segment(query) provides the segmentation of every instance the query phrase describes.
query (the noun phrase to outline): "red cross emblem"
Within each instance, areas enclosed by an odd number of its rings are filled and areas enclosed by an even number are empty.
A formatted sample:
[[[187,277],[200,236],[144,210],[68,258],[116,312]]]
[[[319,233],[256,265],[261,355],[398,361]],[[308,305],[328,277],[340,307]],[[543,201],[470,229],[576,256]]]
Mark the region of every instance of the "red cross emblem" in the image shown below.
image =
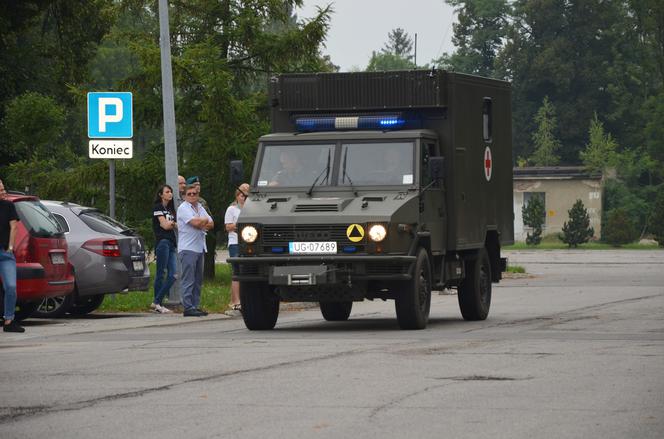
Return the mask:
[[[484,160],[484,169],[485,177],[487,181],[490,181],[492,174],[492,158],[491,151],[489,147],[485,147]]]

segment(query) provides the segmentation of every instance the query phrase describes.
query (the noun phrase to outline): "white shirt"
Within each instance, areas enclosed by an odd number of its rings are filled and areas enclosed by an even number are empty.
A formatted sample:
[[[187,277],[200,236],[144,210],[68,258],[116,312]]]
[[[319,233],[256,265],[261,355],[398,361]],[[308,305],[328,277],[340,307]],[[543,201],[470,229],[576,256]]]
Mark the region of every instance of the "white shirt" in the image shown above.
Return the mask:
[[[231,204],[227,209],[225,215],[224,224],[236,224],[240,215],[241,209],[238,204]],[[228,245],[238,244],[238,235],[236,231],[228,232]]]
[[[206,231],[192,226],[188,223],[194,218],[207,218],[210,222],[212,219],[200,203],[196,203],[196,207],[186,200],[179,207],[177,211],[178,237],[178,252],[187,251],[191,251],[199,253],[207,252],[205,240]]]

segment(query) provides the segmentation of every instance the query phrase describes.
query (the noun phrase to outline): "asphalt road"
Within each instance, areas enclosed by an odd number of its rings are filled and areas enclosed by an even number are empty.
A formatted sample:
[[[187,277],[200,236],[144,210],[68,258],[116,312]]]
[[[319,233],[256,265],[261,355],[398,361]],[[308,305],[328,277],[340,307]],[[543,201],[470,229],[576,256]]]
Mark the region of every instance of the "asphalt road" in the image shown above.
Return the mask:
[[[531,275],[494,284],[492,312],[485,322],[465,322],[461,319],[455,295],[435,293],[428,330],[400,331],[396,324],[392,302],[365,302],[355,305],[349,322],[324,323],[317,309],[283,312],[274,332],[248,332],[240,319],[213,316],[203,319],[150,315],[118,315],[56,321],[28,321],[26,334],[0,334],[0,438],[310,438],[657,438],[664,438],[664,251],[539,251],[509,253],[511,262],[524,266]]]

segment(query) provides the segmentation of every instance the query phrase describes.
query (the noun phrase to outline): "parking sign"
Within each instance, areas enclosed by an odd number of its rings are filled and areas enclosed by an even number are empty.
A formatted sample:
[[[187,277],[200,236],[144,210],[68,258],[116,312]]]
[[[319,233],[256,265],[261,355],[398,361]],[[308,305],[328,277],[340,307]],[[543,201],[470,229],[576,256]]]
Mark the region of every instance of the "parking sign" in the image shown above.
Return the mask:
[[[88,100],[88,137],[92,139],[101,139],[106,138],[115,139],[132,138],[133,132],[132,92],[91,92],[87,94]]]

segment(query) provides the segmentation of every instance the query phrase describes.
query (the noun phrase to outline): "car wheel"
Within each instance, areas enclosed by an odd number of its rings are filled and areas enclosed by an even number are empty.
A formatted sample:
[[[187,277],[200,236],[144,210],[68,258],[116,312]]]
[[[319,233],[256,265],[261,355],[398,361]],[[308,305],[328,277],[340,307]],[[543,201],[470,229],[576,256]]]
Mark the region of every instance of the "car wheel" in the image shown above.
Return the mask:
[[[483,248],[479,250],[475,259],[465,261],[465,268],[466,276],[461,282],[458,289],[458,301],[462,315],[465,320],[472,321],[485,320],[489,313],[491,301],[491,265],[486,249]]]
[[[401,329],[423,329],[427,326],[430,311],[432,278],[428,255],[427,251],[421,247],[418,254],[412,279],[403,283],[402,289],[398,294],[395,300],[395,306],[398,323]]]
[[[85,315],[97,309],[102,303],[104,299],[104,294],[90,296],[78,297],[71,308],[69,309],[69,313],[73,315]]]
[[[279,298],[274,292],[272,287],[266,282],[252,282],[240,281],[240,295],[243,319],[247,328],[251,330],[269,330],[273,329],[278,318],[279,310]]]
[[[344,301],[342,302],[320,302],[319,305],[322,314],[325,320],[330,321],[346,321],[349,317],[352,309],[353,301]]]
[[[70,295],[62,296],[48,297],[39,302],[37,307],[31,316],[39,318],[56,318],[64,316],[69,310],[73,304],[73,294],[68,294]]]

